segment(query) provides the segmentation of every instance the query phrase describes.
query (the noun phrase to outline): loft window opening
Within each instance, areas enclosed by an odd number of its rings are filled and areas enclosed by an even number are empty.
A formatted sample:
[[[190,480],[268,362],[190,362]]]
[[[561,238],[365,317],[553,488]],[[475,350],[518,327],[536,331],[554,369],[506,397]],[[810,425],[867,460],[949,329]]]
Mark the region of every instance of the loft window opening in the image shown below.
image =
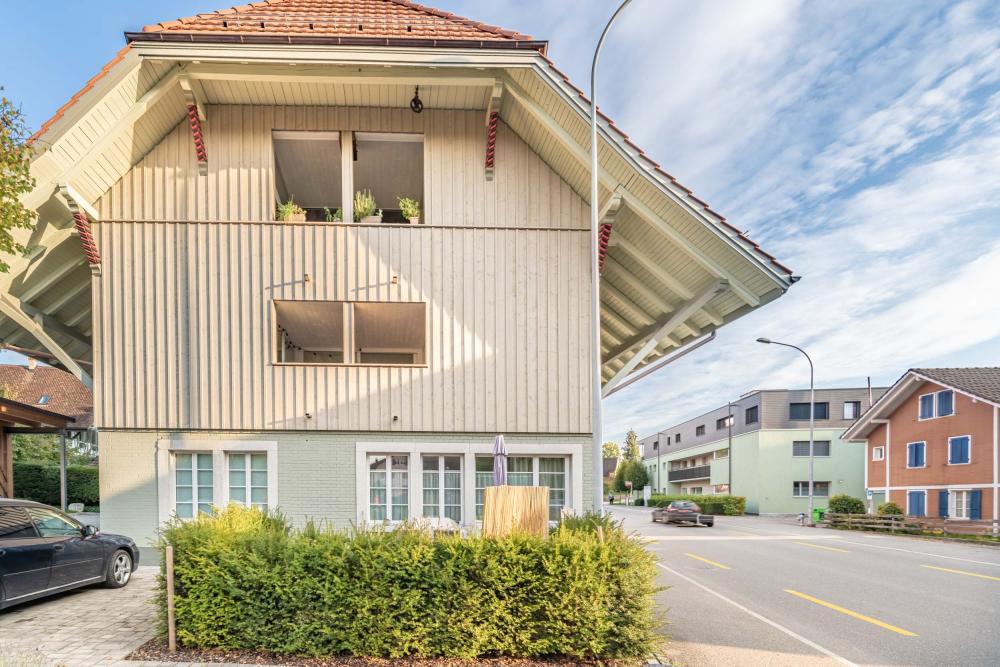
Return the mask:
[[[277,346],[276,358],[279,363],[301,363],[328,364],[345,363],[344,316],[345,302],[329,301],[298,301],[276,300],[274,304],[277,324],[276,341]]]
[[[353,305],[355,363],[370,364],[394,364],[415,365],[425,363],[426,307],[424,303],[382,303],[360,302]]]
[[[276,201],[279,209],[276,213],[276,218],[283,221],[280,206],[291,202],[304,209],[306,221],[332,221],[338,209],[343,209],[343,186],[341,136],[339,132],[293,131],[281,130],[272,132],[274,156]]]
[[[399,202],[401,198],[415,200],[423,209],[424,161],[423,155],[424,139],[422,134],[369,132],[354,132],[354,168],[353,173],[354,191],[372,195],[376,209],[374,216],[381,209],[381,223],[406,223],[410,221],[405,215]],[[354,210],[355,219],[360,219],[359,211]]]

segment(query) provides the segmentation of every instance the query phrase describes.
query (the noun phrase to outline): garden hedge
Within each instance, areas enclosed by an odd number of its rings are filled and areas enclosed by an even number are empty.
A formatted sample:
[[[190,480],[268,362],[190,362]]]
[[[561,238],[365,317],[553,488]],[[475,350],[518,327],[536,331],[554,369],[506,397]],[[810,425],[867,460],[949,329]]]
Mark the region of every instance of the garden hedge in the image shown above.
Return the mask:
[[[654,643],[653,598],[656,588],[653,556],[620,529],[597,529],[597,525],[559,527],[547,538],[520,536],[494,538],[429,535],[406,526],[394,531],[339,532],[310,525],[293,531],[283,517],[232,506],[213,516],[166,526],[160,547],[174,546],[177,638],[183,646],[229,650],[244,649],[303,656],[444,657],[471,659],[487,656],[531,657],[564,656],[579,659],[641,658],[649,654]],[[165,593],[161,582],[159,605],[161,631],[165,629]]]
[[[650,499],[649,507],[664,507],[675,501],[692,501],[699,505],[703,512],[707,514],[736,516],[745,514],[746,498],[741,496],[717,495],[667,495],[653,494]]]
[[[59,466],[55,465],[19,462],[14,462],[13,467],[14,484],[16,497],[35,501],[55,506],[60,505],[60,489]],[[94,466],[78,465],[69,465],[67,469],[67,503],[80,503],[91,506],[99,505],[99,489],[98,468]]]
[[[828,511],[833,513],[854,514],[865,514],[867,510],[865,502],[861,499],[844,494],[838,494],[830,498],[828,502]]]

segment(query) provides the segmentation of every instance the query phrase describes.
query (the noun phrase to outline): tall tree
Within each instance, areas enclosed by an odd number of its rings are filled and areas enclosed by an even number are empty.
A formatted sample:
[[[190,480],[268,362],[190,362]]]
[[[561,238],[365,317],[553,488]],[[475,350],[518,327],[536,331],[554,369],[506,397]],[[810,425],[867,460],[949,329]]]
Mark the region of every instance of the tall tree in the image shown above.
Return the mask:
[[[622,456],[625,461],[634,461],[640,459],[640,454],[637,435],[635,431],[631,429],[627,433],[624,445],[622,449]]]
[[[603,443],[602,450],[602,458],[617,458],[620,456],[621,452],[620,446],[615,442],[611,441],[607,441]]]
[[[9,254],[23,254],[26,248],[14,239],[12,231],[18,228],[31,228],[35,217],[35,212],[25,208],[19,197],[31,191],[34,186],[34,179],[30,176],[29,164],[31,150],[27,143],[29,135],[21,109],[4,96],[0,96],[0,251]],[[7,272],[11,267],[0,258],[0,271]]]

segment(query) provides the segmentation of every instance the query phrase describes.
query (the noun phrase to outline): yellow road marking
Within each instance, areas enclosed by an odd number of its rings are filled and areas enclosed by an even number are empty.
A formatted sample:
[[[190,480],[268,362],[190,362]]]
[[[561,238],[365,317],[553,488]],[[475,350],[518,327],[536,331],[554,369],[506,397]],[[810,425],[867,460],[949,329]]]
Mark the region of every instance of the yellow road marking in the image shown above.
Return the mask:
[[[850,610],[797,591],[785,588],[785,592],[849,616],[872,624],[905,636],[913,637],[919,636],[914,633],[871,617]]]
[[[714,561],[696,555],[691,553],[685,553],[685,555],[691,558],[701,561],[719,568],[727,570],[731,569],[730,567]]]
[[[929,565],[921,565],[925,568],[974,577],[990,580],[1000,581],[1000,577],[991,576],[959,570]]]
[[[814,544],[806,542],[802,542],[796,541],[795,544],[797,544],[814,548],[837,552],[846,553],[850,553],[850,551],[843,549],[837,548]]]

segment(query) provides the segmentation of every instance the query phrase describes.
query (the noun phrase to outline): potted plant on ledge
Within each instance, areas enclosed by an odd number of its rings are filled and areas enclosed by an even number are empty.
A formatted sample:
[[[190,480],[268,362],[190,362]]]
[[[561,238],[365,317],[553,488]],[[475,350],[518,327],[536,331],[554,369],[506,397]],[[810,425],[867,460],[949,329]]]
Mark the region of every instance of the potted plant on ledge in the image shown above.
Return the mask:
[[[278,221],[291,222],[306,222],[306,211],[301,207],[294,203],[293,198],[290,198],[287,202],[279,203],[276,208],[276,217]]]
[[[357,191],[354,198],[354,218],[355,222],[368,223],[381,223],[382,219],[382,210],[378,209],[375,199],[370,190]]]
[[[410,224],[420,224],[420,202],[414,199],[405,197],[398,197],[399,206],[403,217],[407,219]]]

